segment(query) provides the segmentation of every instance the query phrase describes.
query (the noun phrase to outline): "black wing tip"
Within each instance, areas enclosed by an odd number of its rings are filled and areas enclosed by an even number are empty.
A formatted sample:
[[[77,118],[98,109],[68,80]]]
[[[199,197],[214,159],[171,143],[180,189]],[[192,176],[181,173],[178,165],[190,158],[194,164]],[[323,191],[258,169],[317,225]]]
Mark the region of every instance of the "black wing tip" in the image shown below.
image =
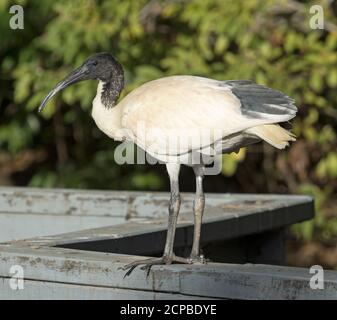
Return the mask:
[[[229,80],[223,81],[225,85],[233,85],[231,86],[240,85],[250,85],[257,84],[254,81],[246,79],[242,79],[240,80]]]
[[[298,110],[297,106],[295,104],[295,100],[281,91],[262,85],[256,83],[250,80],[229,80],[224,82],[224,84],[229,86],[232,93],[240,100],[242,105],[241,108],[244,113],[254,113],[256,116],[258,113],[265,114],[284,115],[295,116]]]

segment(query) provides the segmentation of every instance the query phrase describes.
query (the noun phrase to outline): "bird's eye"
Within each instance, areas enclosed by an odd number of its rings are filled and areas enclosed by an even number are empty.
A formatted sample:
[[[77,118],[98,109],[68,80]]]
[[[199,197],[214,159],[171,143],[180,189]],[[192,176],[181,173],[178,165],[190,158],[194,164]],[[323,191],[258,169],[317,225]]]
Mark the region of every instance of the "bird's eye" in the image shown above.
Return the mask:
[[[96,61],[94,61],[93,64],[95,66],[97,66],[98,62]]]

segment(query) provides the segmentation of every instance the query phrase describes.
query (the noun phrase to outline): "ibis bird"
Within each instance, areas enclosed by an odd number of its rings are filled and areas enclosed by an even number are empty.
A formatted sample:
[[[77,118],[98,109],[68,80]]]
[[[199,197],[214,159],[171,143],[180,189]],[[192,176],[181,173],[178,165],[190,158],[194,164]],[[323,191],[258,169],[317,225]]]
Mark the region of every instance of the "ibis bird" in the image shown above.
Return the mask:
[[[295,117],[297,110],[293,99],[281,92],[253,82],[249,80],[228,80],[220,81],[202,77],[186,75],[169,76],[145,83],[129,93],[117,104],[117,100],[124,86],[124,75],[122,65],[109,53],[98,53],[91,56],[79,67],[72,72],[53,89],[44,99],[39,108],[39,112],[43,109],[49,99],[70,85],[85,80],[98,80],[97,94],[93,101],[92,116],[99,129],[111,138],[120,141],[131,141],[160,161],[165,163],[170,181],[170,198],[168,212],[168,226],[164,251],[162,257],[134,261],[125,267],[128,275],[138,265],[147,270],[156,264],[185,263],[204,263],[205,259],[200,253],[200,234],[205,202],[203,187],[206,166],[210,164],[215,155],[233,152],[254,143],[264,141],[279,149],[285,148],[290,142],[295,140],[295,136],[281,125]],[[176,226],[181,200],[179,190],[179,172],[182,164],[193,168],[196,181],[196,192],[194,204],[194,234],[191,252],[188,258],[176,256],[173,249]]]

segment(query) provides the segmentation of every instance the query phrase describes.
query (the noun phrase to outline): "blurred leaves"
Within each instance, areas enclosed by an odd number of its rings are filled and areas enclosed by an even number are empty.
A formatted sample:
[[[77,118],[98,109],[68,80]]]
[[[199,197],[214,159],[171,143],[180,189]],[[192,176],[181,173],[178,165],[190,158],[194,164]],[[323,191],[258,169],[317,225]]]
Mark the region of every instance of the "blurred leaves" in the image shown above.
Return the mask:
[[[237,170],[238,163],[244,161],[246,154],[246,148],[242,148],[236,153],[232,152],[234,153],[226,154],[222,155],[222,173],[226,176],[230,176],[234,175]]]

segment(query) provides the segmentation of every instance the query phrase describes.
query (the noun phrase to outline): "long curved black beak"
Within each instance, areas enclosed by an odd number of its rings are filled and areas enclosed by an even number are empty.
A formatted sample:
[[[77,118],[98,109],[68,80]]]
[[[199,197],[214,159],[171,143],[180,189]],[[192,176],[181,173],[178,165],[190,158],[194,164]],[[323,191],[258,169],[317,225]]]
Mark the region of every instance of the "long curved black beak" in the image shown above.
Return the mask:
[[[72,84],[76,83],[83,80],[86,80],[88,77],[89,70],[87,66],[83,65],[82,66],[76,69],[72,72],[64,79],[57,84],[54,89],[51,90],[45,98],[44,98],[39,107],[38,112],[41,112],[44,108],[49,99],[50,99],[60,91]]]

